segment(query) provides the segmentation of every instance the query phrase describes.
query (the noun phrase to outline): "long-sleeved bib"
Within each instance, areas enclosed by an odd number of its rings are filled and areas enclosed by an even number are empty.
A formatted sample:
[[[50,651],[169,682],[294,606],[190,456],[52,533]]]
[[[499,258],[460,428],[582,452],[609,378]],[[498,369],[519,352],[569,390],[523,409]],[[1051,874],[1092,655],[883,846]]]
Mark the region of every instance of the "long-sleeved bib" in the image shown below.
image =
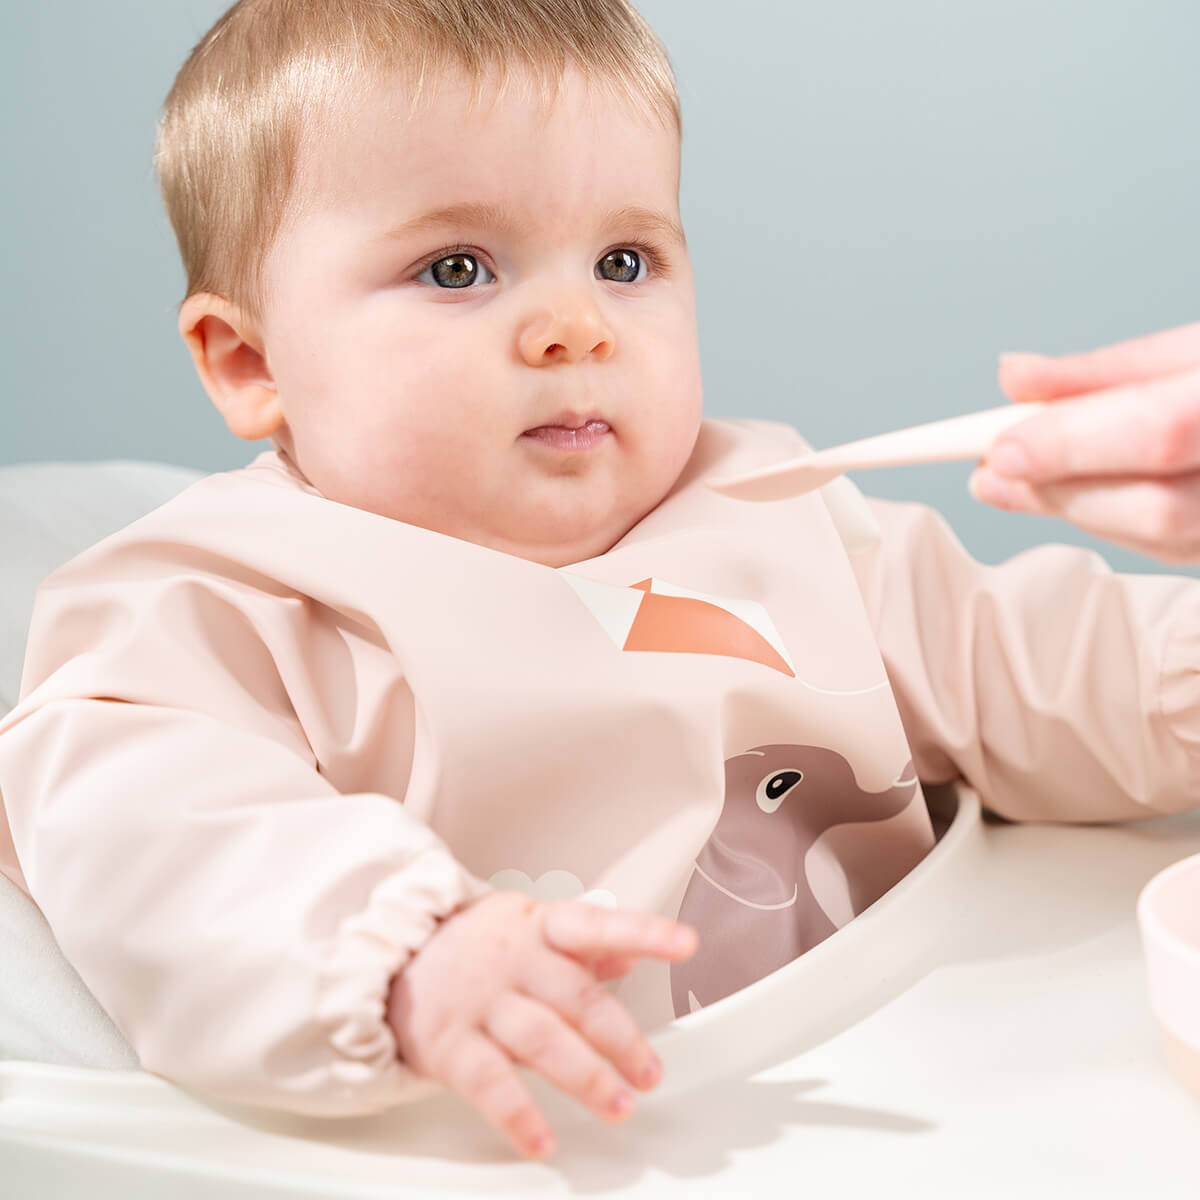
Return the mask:
[[[0,724],[0,870],[33,895],[70,960],[150,1070],[230,1100],[329,1114],[375,1111],[421,1089],[400,1061],[383,1016],[388,983],[449,912],[492,887],[655,911],[696,925],[702,949],[685,965],[641,964],[617,992],[647,1028],[719,999],[801,954],[880,897],[930,850],[933,835],[919,784],[966,776],[994,810],[1019,819],[1107,820],[1190,807],[1200,773],[1200,584],[1186,578],[1113,576],[1096,555],[1054,546],[993,568],[972,562],[937,516],[921,506],[865,502],[845,480],[807,497],[758,505],[724,498],[704,483],[799,454],[805,444],[784,425],[708,421],[674,491],[603,556],[555,569],[329,501],[273,452],[243,470],[212,476],[52,574],[38,594],[20,703]]]

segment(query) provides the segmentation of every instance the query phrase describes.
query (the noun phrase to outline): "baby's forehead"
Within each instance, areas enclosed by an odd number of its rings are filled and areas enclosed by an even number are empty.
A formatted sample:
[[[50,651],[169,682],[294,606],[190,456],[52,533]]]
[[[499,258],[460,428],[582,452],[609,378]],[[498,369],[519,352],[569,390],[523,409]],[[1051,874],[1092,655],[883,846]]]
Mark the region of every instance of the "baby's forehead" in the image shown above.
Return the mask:
[[[500,99],[493,84],[447,69],[417,74],[409,70],[391,68],[362,74],[337,87],[326,86],[307,99],[300,119],[294,155],[294,183],[316,183],[325,167],[341,158],[349,141],[372,134],[381,154],[395,148],[432,121],[443,125],[452,114],[467,117],[485,115]],[[356,182],[343,178],[336,181],[342,187]]]
[[[385,160],[402,164],[408,153],[416,164],[432,162],[458,176],[457,193],[475,177],[473,162],[462,154],[464,142],[478,148],[480,137],[492,138],[496,131],[492,122],[515,114],[540,134],[550,119],[568,127],[577,123],[607,129],[632,120],[664,133],[662,161],[678,169],[680,150],[678,132],[664,128],[660,117],[645,108],[612,81],[571,68],[561,74],[539,76],[526,69],[495,70],[479,79],[455,67],[417,73],[394,70],[362,76],[343,88],[317,98],[307,108],[297,144],[291,186],[295,199],[305,204],[351,202],[368,194],[373,182],[347,166],[352,157],[369,170]],[[565,157],[594,154],[592,139],[571,137],[559,152]],[[447,195],[426,198],[446,202],[463,197]]]

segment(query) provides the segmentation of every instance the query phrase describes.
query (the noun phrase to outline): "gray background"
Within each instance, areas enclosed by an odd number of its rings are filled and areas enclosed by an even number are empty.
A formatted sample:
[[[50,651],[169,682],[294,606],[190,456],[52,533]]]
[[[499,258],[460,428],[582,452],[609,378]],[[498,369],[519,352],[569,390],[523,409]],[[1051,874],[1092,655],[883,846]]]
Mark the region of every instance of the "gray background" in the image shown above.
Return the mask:
[[[712,415],[762,416],[794,422],[817,446],[1004,402],[994,382],[996,353],[1006,349],[1068,352],[1195,320],[1200,143],[1193,126],[1200,107],[1200,6],[1192,0],[643,0],[640,6],[665,41],[677,70],[685,116],[683,211],[696,266],[707,410]],[[5,6],[0,21],[4,170],[0,208],[7,263],[0,336],[6,379],[0,399],[0,463],[45,459],[144,458],[217,470],[242,464],[261,448],[234,440],[206,399],[174,325],[183,277],[152,173],[151,148],[159,106],[187,52],[226,5],[224,0],[43,0]],[[861,474],[856,481],[876,495],[927,500],[943,510],[973,553],[989,562],[1046,539],[1098,544],[1059,522],[999,513],[968,498],[966,464]],[[1147,559],[1106,548],[1108,560],[1123,569],[1163,569]]]

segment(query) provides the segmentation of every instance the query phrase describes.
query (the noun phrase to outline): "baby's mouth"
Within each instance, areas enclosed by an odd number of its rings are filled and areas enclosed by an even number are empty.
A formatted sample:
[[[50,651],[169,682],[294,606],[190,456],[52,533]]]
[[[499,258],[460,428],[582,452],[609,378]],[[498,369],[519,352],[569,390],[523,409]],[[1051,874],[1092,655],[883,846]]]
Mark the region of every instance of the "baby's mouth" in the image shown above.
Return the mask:
[[[531,439],[552,450],[566,452],[585,452],[593,449],[605,441],[612,432],[607,422],[598,418],[579,418],[565,416],[557,419],[554,423],[536,427],[525,431],[522,437]]]

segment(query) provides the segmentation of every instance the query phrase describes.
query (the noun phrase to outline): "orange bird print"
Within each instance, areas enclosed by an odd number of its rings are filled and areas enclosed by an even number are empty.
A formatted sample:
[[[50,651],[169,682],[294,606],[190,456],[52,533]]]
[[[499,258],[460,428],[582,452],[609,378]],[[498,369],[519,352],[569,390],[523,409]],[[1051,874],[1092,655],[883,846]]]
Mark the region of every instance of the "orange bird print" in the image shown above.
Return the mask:
[[[761,664],[794,679],[795,671],[783,642],[765,610],[758,602],[695,593],[651,578],[626,587],[602,583],[566,573],[561,574],[623,652],[643,652],[708,654],[742,659]]]

